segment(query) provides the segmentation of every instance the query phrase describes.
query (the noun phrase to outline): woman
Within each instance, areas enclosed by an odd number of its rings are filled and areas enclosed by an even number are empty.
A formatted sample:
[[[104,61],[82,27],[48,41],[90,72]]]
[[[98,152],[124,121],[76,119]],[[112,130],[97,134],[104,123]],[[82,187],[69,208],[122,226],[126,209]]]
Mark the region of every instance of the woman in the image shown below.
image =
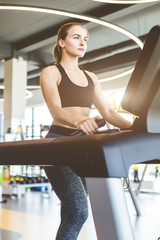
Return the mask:
[[[46,137],[51,138],[55,137],[68,136],[76,130],[78,129],[82,130],[85,134],[93,134],[98,128],[96,121],[101,119],[101,117],[97,116],[89,118],[91,106],[93,103],[104,119],[111,124],[120,128],[129,128],[132,124],[124,119],[116,112],[111,108],[104,97],[98,80],[94,73],[81,70],[78,66],[78,59],[84,56],[87,48],[88,33],[86,28],[78,22],[72,22],[63,25],[58,32],[57,43],[54,49],[54,56],[57,64],[46,68],[42,71],[40,79],[43,95],[52,116],[54,120]],[[57,166],[55,167],[45,167],[45,171],[57,195],[61,201],[61,222],[57,233],[56,240],[76,240],[81,229],[88,216],[88,209],[85,179],[78,177],[68,166]]]

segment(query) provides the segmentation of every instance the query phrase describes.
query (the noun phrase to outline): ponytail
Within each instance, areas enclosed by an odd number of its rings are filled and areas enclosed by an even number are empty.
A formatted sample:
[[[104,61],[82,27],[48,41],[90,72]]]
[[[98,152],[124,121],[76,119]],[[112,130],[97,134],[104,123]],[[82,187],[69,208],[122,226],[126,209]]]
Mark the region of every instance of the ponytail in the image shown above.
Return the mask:
[[[59,64],[61,60],[62,55],[62,51],[60,46],[57,44],[56,43],[53,50],[53,54],[55,61],[56,64]]]

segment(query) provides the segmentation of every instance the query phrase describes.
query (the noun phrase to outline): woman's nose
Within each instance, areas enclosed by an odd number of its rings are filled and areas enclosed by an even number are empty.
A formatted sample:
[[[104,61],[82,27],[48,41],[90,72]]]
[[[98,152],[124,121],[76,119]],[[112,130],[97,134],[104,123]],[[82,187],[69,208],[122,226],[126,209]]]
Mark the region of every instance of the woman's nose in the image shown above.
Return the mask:
[[[80,42],[81,45],[85,45],[85,42],[82,38]]]

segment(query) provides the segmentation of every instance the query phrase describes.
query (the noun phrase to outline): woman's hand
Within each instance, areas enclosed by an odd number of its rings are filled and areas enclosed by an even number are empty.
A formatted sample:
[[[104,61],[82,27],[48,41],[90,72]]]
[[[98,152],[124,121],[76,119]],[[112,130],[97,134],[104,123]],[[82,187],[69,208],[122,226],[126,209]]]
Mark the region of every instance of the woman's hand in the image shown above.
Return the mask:
[[[88,134],[92,134],[98,130],[98,126],[96,122],[96,120],[100,120],[103,119],[99,116],[97,116],[95,117],[86,119],[86,120],[79,121],[77,125],[75,126],[79,129],[82,130],[85,134],[90,135]]]

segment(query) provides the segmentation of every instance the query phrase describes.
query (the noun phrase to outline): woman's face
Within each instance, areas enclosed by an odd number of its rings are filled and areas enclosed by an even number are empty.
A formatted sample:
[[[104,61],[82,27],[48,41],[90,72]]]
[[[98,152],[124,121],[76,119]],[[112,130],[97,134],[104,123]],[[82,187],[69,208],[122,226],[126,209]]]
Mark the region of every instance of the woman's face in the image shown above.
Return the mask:
[[[69,55],[76,57],[80,57],[79,58],[83,57],[86,51],[87,47],[87,39],[88,41],[87,31],[82,27],[78,25],[73,25],[68,31],[68,33],[65,39],[66,40],[60,40],[61,42],[61,46],[64,51]]]

